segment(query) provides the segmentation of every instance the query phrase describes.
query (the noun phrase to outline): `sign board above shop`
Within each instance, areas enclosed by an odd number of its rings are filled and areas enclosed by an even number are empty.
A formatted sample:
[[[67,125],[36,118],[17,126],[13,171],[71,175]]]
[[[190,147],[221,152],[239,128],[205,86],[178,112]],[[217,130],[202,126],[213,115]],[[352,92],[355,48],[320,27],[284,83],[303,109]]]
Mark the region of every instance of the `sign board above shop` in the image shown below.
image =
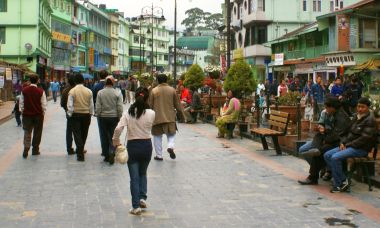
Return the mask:
[[[340,67],[341,65],[346,66],[355,66],[356,64],[356,62],[353,55],[351,54],[339,54],[335,55],[330,55],[325,57],[325,59],[327,66],[336,67]]]
[[[277,53],[279,54],[274,54],[274,64],[272,65],[279,66],[284,65],[284,53]]]

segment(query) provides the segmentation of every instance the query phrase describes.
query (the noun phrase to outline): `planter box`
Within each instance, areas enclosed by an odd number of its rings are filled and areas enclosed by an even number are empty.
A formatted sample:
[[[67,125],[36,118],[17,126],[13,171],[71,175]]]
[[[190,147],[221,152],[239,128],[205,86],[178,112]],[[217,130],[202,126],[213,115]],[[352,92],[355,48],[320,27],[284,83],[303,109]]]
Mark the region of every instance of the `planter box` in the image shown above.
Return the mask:
[[[310,120],[306,120],[302,119],[301,122],[301,130],[305,132],[308,132],[310,129]]]
[[[297,119],[297,106],[278,106],[278,111],[280,111],[285,112],[290,114],[290,116],[289,120],[293,122],[294,123],[296,123]],[[301,117],[302,119],[305,113],[305,106],[301,106]],[[274,107],[272,104],[271,109],[275,109],[275,105]]]

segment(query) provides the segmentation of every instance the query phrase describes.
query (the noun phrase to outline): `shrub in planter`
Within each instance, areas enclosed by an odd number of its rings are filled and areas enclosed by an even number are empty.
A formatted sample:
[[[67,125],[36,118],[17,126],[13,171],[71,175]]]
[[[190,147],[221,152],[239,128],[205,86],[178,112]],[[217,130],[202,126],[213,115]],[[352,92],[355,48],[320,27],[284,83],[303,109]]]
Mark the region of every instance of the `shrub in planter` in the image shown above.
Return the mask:
[[[188,87],[193,87],[197,89],[201,87],[202,87],[204,79],[204,74],[200,66],[196,64],[193,64],[186,73],[184,81],[184,86]]]
[[[254,77],[250,67],[248,63],[241,59],[239,59],[238,61],[231,66],[227,74],[226,78],[224,82],[223,87],[226,92],[230,90],[237,92],[239,94],[243,93],[245,95],[249,95],[254,91],[255,91],[257,86],[257,82]]]
[[[152,85],[154,81],[154,77],[148,73],[142,73],[142,74],[137,76],[137,78],[140,82],[140,86],[148,88],[148,87]]]
[[[204,70],[205,72],[206,73],[207,73],[210,78],[214,79],[218,79],[220,78],[221,68],[219,66],[215,66],[209,65],[207,66],[206,66]]]

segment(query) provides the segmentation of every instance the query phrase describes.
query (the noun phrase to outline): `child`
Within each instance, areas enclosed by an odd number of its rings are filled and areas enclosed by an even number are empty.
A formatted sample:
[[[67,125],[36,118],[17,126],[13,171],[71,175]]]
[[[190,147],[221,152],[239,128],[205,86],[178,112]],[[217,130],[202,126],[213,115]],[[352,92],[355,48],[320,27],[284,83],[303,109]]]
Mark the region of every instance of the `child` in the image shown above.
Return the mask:
[[[18,128],[19,127],[23,126],[21,124],[21,113],[19,107],[19,102],[20,96],[18,96],[20,95],[16,96],[15,104],[14,108],[12,112],[12,114],[15,114],[15,118],[17,123]]]

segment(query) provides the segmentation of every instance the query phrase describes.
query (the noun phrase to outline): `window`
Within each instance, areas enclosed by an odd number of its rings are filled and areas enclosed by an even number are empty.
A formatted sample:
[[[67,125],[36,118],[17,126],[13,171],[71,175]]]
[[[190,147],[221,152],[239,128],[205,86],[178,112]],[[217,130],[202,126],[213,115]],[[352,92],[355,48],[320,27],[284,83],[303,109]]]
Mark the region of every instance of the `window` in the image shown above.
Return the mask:
[[[321,0],[313,0],[313,12],[321,12]]]
[[[333,12],[334,10],[334,1],[330,1],[330,12]]]
[[[257,5],[258,11],[265,11],[265,0],[258,0],[258,7]]]
[[[303,11],[307,11],[307,0],[303,0]]]
[[[80,20],[83,21],[84,21],[84,15],[82,11],[80,14]]]
[[[134,37],[133,41],[134,39],[134,43],[139,43],[139,36],[135,35],[134,35],[133,39]]]
[[[7,0],[0,0],[0,12],[7,12]]]
[[[267,42],[267,27],[265,26],[261,26],[259,27],[258,28],[258,44],[262,44]]]
[[[371,19],[360,19],[359,22],[359,48],[376,48],[376,38],[377,40],[376,33],[376,21]]]
[[[79,66],[85,66],[86,65],[86,61],[85,60],[86,56],[84,51],[79,51]]]

